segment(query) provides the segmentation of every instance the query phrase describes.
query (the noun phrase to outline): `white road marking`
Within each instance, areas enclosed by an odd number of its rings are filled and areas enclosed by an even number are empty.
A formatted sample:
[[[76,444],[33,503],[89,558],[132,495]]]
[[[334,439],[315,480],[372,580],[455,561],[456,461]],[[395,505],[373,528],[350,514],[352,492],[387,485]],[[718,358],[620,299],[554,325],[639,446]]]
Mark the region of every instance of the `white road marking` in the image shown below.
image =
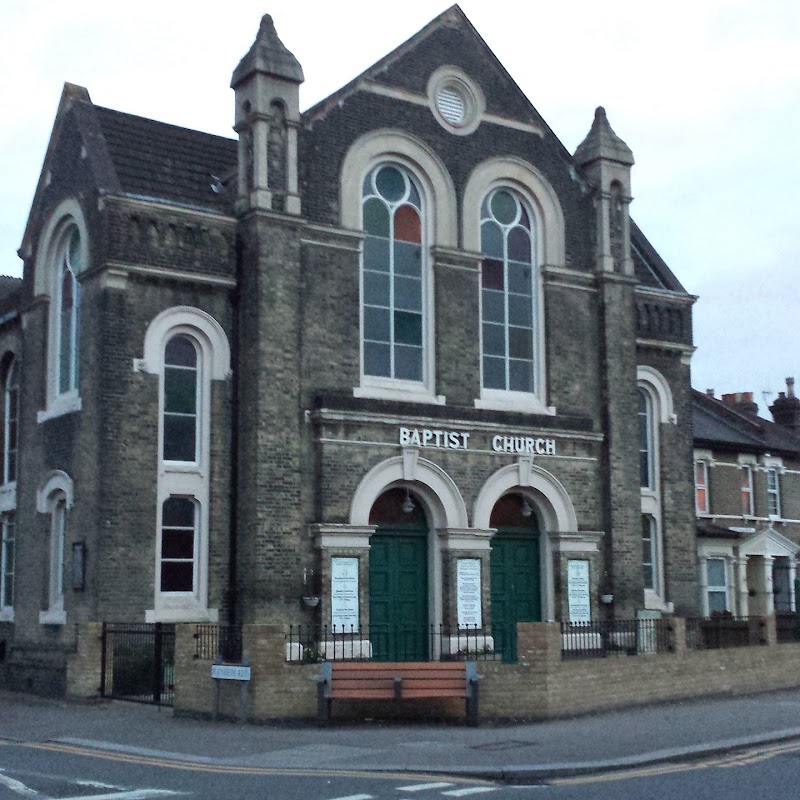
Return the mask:
[[[37,798],[40,800],[45,800],[45,796],[30,788],[21,782],[2,774],[2,770],[0,770],[0,784],[23,796],[31,798]]]
[[[433,783],[419,784],[400,787],[397,787],[397,791],[410,792],[414,792],[446,788],[454,785],[453,783],[443,782],[435,782]]]
[[[472,787],[443,792],[441,793],[446,796],[459,797],[467,796],[476,794],[497,791],[497,787]]]
[[[147,800],[147,798],[170,796],[178,795],[183,793],[168,790],[154,789],[141,789],[137,790],[120,791],[112,793],[76,796],[67,798],[61,798],[58,800]]]
[[[123,791],[119,786],[103,783],[98,781],[86,780],[75,780],[74,783],[81,786],[86,786],[94,788],[116,789],[119,791]]]
[[[337,798],[332,799],[334,800],[373,800],[373,796],[368,794],[357,794],[359,795],[354,795],[343,797]]]

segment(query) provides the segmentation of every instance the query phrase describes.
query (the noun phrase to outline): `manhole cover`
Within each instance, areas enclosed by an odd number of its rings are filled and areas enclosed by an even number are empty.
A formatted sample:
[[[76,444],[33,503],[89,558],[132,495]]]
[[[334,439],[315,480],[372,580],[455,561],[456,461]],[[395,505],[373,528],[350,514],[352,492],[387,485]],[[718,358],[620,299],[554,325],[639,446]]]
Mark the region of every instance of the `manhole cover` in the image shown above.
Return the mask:
[[[513,740],[507,740],[509,741],[493,742],[473,746],[471,749],[486,751],[499,751],[534,746],[536,742]]]

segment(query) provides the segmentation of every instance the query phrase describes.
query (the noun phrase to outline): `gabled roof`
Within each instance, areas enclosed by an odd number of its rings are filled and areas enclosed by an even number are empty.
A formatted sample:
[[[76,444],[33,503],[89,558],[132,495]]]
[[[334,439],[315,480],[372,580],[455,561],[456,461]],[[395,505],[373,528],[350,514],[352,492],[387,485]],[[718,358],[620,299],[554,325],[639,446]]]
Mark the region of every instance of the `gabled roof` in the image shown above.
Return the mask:
[[[630,220],[631,252],[635,275],[639,284],[646,287],[686,293],[685,289],[643,233],[633,219]]]
[[[237,162],[237,144],[236,140],[192,130],[105,108],[94,106],[106,147],[122,192],[129,195],[170,201],[202,208],[227,211],[232,205],[232,198],[228,192],[215,192],[212,188],[218,178],[223,182],[235,171]]]
[[[693,390],[693,428],[695,445],[705,446],[730,451],[782,454],[800,458],[800,437],[788,429],[773,422],[760,418],[755,414],[732,407],[697,390]]]
[[[211,211],[229,213],[234,199],[228,192],[212,190],[212,184],[219,190],[236,168],[238,146],[236,140],[192,130],[121,112],[94,106],[86,88],[65,83],[23,239],[23,250],[28,242],[48,181],[48,176],[68,118],[77,126],[96,190],[102,194],[120,194],[181,204]]]

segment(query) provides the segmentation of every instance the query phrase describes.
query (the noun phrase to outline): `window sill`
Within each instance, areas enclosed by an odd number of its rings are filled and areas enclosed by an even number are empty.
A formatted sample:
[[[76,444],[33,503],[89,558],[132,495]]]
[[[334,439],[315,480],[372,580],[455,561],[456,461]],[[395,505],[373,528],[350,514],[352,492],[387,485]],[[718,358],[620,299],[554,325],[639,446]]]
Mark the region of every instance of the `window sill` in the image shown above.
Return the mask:
[[[489,410],[508,411],[556,416],[556,408],[552,406],[545,406],[536,395],[523,392],[492,390],[482,390],[480,397],[473,402],[476,408]]]
[[[12,511],[16,509],[16,489],[17,485],[15,481],[4,485],[0,486],[0,512]]]
[[[666,602],[655,592],[645,588],[644,597],[644,601],[645,609],[659,611],[666,613],[674,613],[674,604],[670,602]]]
[[[13,623],[15,618],[14,617],[14,611],[13,607],[4,607],[0,609],[0,622]]]
[[[70,413],[74,413],[80,411],[82,406],[81,399],[76,390],[69,393],[58,396],[52,400],[48,408],[37,412],[37,422],[42,423],[47,421]]]
[[[197,603],[186,603],[181,605],[169,606],[160,606],[155,609],[145,610],[145,623],[161,622],[168,623],[217,623],[219,619],[219,613],[218,609],[201,608]]]
[[[64,609],[58,605],[57,605],[45,611],[40,612],[39,617],[39,623],[43,625],[66,625],[66,613]]]
[[[420,387],[411,389],[401,385],[395,386],[388,385],[384,386],[363,386],[354,388],[353,393],[354,397],[381,400],[400,401],[441,405],[446,405],[446,397],[441,395],[435,395]]]

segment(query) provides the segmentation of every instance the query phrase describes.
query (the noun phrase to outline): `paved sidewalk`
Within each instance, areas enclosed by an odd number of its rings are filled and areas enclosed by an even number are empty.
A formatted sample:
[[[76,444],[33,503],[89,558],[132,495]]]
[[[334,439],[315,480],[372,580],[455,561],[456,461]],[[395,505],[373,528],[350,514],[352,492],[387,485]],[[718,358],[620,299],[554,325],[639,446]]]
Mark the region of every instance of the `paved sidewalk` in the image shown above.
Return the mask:
[[[371,721],[322,727],[312,724],[246,725],[173,717],[172,710],[120,702],[76,704],[0,692],[0,739],[19,741],[59,741],[91,747],[196,762],[268,768],[339,769],[451,773],[500,779],[536,781],[559,775],[586,773],[696,757],[771,742],[800,738],[800,689],[742,697],[695,700],[547,722],[500,725],[485,723],[475,729],[453,724],[406,724]]]

